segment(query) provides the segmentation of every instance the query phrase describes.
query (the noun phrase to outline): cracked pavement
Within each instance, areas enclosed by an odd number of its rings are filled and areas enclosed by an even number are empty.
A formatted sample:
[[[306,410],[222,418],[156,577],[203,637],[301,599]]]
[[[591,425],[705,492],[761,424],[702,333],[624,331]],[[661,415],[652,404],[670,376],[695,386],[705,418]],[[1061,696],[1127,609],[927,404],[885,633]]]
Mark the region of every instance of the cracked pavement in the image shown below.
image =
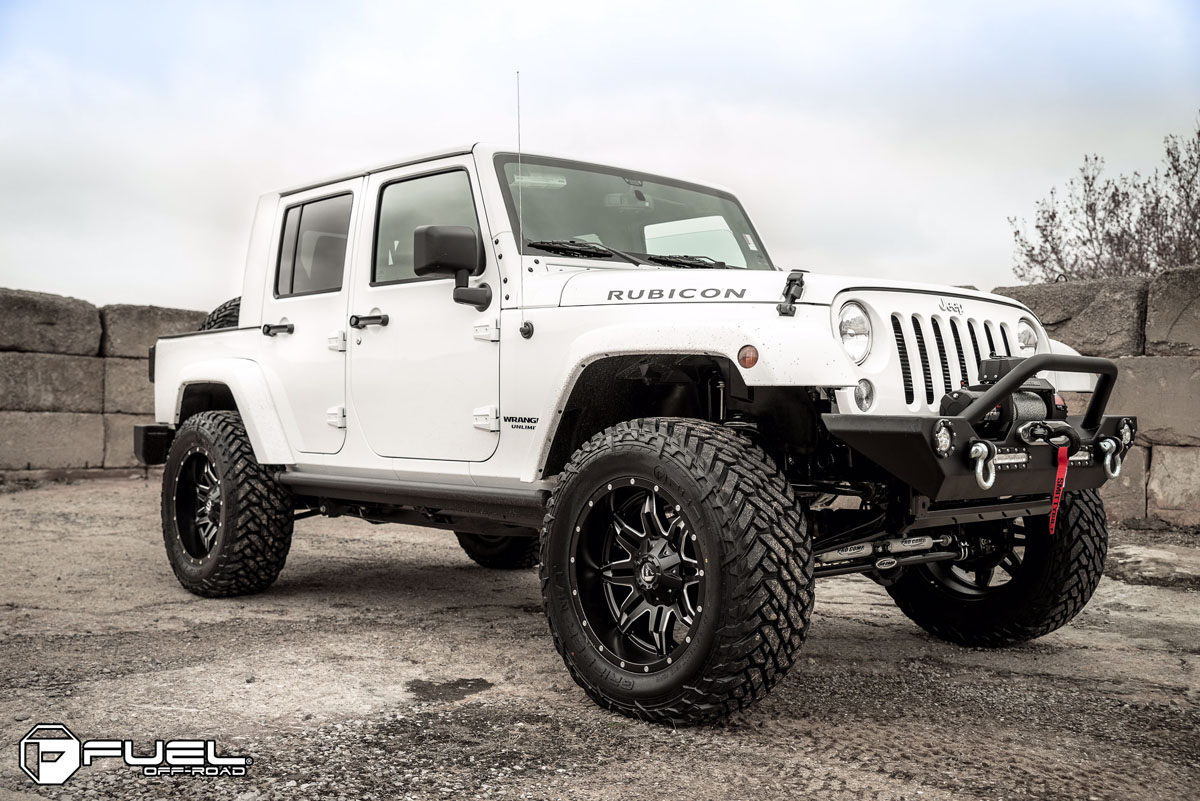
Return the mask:
[[[0,797],[253,799],[286,798],[790,798],[801,793],[824,799],[1194,799],[1200,782],[1200,594],[1188,589],[1103,580],[1095,598],[1071,626],[1035,642],[1004,650],[963,649],[933,640],[899,613],[883,590],[860,576],[818,581],[814,623],[800,661],[765,701],[722,724],[679,730],[631,721],[596,708],[572,682],[549,641],[534,572],[490,572],[472,564],[448,532],[317,518],[298,522],[289,562],[276,585],[263,595],[224,600],[194,598],[177,585],[162,550],[157,485],[153,478],[52,485],[0,495],[0,687]],[[16,742],[37,722],[63,722],[82,738],[126,738],[149,745],[156,739],[214,737],[221,753],[250,754],[255,760],[244,778],[143,777],[109,759],[82,769],[61,788],[38,788],[18,770]]]

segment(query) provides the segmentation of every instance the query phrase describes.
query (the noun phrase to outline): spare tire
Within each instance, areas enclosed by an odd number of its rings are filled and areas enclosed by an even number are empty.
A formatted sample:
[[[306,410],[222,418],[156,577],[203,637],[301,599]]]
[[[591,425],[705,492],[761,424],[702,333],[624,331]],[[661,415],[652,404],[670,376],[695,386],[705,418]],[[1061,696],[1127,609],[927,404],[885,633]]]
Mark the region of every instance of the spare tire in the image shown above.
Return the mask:
[[[199,330],[203,331],[217,329],[238,327],[240,312],[240,297],[236,297],[221,304],[208,315],[202,323]]]

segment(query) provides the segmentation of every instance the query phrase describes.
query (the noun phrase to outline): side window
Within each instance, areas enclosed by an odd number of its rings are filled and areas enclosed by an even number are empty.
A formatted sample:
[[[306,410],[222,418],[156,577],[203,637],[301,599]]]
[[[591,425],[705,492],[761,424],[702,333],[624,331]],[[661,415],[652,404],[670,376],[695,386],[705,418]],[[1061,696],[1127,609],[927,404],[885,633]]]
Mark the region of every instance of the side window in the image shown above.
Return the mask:
[[[339,290],[342,284],[353,196],[345,194],[292,207],[286,210],[274,293],[279,297]]]
[[[465,171],[456,170],[447,172],[399,181],[385,186],[382,191],[379,207],[374,261],[371,284],[399,282],[415,278],[413,263],[414,229],[422,225],[464,226],[480,232],[469,179]]]

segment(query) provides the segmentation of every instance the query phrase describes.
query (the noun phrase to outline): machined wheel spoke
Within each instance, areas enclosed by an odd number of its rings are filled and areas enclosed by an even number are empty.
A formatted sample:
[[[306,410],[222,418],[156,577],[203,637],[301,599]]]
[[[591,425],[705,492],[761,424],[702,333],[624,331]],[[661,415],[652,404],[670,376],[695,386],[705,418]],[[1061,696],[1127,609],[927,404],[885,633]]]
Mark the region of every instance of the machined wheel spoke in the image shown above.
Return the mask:
[[[1022,560],[1015,550],[1010,550],[1005,554],[1004,558],[1000,561],[999,566],[1011,577],[1016,577],[1018,571],[1022,565]]]
[[[667,654],[672,643],[670,635],[672,625],[673,609],[665,606],[654,606],[650,614],[650,630],[657,654],[662,657]]]
[[[679,618],[689,625],[693,622],[698,613],[692,601],[692,599],[687,589],[680,593],[677,603],[679,607]]]
[[[654,537],[662,537],[666,535],[666,529],[659,514],[656,497],[653,493],[647,492],[641,510],[644,535]]]
[[[634,571],[635,566],[631,558],[610,563],[598,569],[603,581],[612,584],[633,587],[635,583]]]
[[[632,591],[622,603],[618,611],[617,626],[622,633],[627,634],[633,623],[643,615],[651,612],[654,608],[638,591]]]
[[[216,474],[212,464],[210,461],[206,461],[204,468],[204,475],[208,482],[211,488],[215,488],[219,486],[219,479]]]
[[[613,523],[616,544],[632,556],[638,554],[641,550],[641,545],[642,535],[614,514]]]

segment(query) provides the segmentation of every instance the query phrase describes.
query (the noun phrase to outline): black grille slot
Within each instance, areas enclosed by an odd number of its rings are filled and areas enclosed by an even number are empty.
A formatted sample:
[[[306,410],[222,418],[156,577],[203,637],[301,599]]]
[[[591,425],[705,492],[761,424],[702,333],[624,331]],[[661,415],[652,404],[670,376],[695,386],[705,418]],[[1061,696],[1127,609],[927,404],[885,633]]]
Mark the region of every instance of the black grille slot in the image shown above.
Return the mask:
[[[995,355],[999,355],[996,350],[990,323],[985,321],[984,326],[984,330],[988,347],[988,356],[989,358]]]
[[[1005,355],[1012,356],[1012,351],[1004,324],[1000,324],[999,328],[1005,351]]]
[[[966,365],[963,346],[958,324],[956,320],[952,318],[950,321],[950,326],[958,359],[962,384],[967,385],[970,381]]]
[[[975,363],[977,371],[980,366],[982,359],[976,333],[976,324],[972,321],[968,321],[967,327],[973,349],[975,359]]]
[[[931,407],[934,401],[934,394],[932,380],[931,369],[925,340],[919,319],[914,315],[912,321],[920,358],[923,374],[925,394],[927,402]]]
[[[931,322],[939,355],[942,372],[944,388],[947,394],[952,391],[952,384],[949,372],[949,364],[944,341],[940,326],[937,318],[931,318]]]
[[[892,315],[891,320],[902,372],[906,404],[912,404],[915,398],[911,370],[909,362],[907,347],[904,339],[900,321],[897,315]]]

